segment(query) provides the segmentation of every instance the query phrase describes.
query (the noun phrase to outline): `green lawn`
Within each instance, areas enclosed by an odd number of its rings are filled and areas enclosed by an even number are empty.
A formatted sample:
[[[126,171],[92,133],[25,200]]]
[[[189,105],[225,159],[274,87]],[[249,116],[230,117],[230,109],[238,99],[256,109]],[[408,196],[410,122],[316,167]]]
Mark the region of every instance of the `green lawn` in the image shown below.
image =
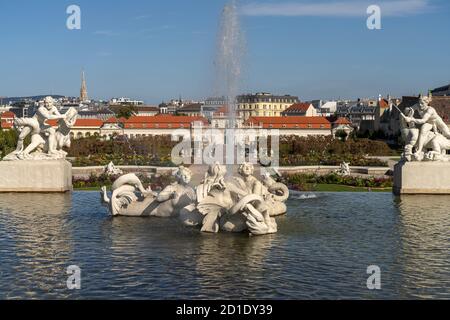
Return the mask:
[[[313,187],[313,191],[324,192],[368,192],[368,188],[358,187],[354,187],[342,185],[328,184],[318,184]],[[392,188],[372,188],[371,192],[392,192]]]
[[[90,187],[78,188],[74,187],[73,190],[76,191],[99,191],[100,193],[101,189],[100,187]],[[108,190],[109,192],[109,189]]]

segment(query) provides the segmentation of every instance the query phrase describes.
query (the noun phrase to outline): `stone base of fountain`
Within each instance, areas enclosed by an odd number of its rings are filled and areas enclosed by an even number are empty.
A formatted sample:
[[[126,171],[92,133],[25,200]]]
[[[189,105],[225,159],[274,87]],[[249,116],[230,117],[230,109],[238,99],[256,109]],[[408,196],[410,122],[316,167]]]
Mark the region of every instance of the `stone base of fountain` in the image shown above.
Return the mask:
[[[395,195],[414,194],[450,194],[450,162],[441,162],[424,161],[420,162],[400,162],[394,166],[394,186],[393,191]]]
[[[49,192],[60,193],[66,192],[72,190],[72,166],[67,160],[44,160],[40,161],[30,160],[22,161],[0,161],[0,192],[39,193]]]

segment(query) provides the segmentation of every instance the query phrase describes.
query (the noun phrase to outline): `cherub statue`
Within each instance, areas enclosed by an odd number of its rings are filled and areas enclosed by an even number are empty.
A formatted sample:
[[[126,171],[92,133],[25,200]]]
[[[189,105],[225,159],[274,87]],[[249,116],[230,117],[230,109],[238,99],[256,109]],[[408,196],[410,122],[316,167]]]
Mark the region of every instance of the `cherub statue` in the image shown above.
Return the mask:
[[[113,176],[122,175],[123,173],[123,171],[115,166],[113,162],[111,161],[104,169],[104,173],[109,176]]]
[[[71,108],[62,116],[55,106],[54,101],[52,97],[46,97],[34,116],[30,118],[16,118],[14,122],[14,126],[19,132],[19,136],[16,150],[3,160],[52,159],[60,159],[65,157],[67,153],[62,150],[63,147],[70,147],[70,130],[75,123],[78,115],[76,109]],[[58,120],[58,129],[56,130],[46,122],[49,120]],[[31,142],[28,146],[24,147],[24,139],[31,134]],[[41,151],[34,154],[31,154],[35,151]]]
[[[430,106],[431,101],[431,97],[423,96],[419,98],[419,103],[412,107],[414,111],[415,109],[421,118],[417,119],[410,114],[406,116],[402,114],[401,115],[402,120],[409,124],[420,125],[420,131],[416,146],[416,151],[412,159],[419,161],[423,160],[425,155],[423,150],[428,143],[434,138],[434,134],[440,134],[450,140],[450,130],[434,108]]]
[[[226,167],[216,163],[210,166],[202,184],[197,187],[197,201],[196,205],[191,205],[183,209],[180,216],[184,224],[191,226],[201,226],[201,231],[206,232],[216,233],[220,230],[231,232],[241,232],[247,230],[254,235],[259,235],[277,232],[277,226],[275,220],[270,217],[270,209],[266,204],[263,194],[264,187],[262,183],[252,176],[253,172],[253,166],[246,164],[241,166],[239,171],[242,176],[241,180],[231,181],[225,181]]]
[[[411,161],[413,156],[413,149],[416,144],[419,137],[420,130],[417,127],[415,123],[411,121],[409,122],[405,121],[408,119],[413,118],[414,114],[414,109],[409,107],[405,109],[405,116],[400,118],[400,125],[401,135],[405,144],[404,152],[402,156],[406,161]]]
[[[340,164],[340,168],[336,171],[335,172],[339,175],[343,176],[347,176],[351,174],[351,171],[349,163],[346,163],[345,161]]]

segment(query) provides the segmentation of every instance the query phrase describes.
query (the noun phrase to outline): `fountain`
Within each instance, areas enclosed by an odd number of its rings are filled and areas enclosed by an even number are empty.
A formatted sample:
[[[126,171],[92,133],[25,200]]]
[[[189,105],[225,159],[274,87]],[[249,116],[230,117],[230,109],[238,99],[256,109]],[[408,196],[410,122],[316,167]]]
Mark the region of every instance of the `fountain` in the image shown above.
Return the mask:
[[[219,163],[210,165],[203,181],[194,189],[189,184],[192,174],[190,170],[182,166],[175,172],[176,182],[166,187],[159,193],[153,192],[150,188],[146,189],[135,174],[124,175],[117,179],[113,185],[111,197],[107,195],[106,186],[101,189],[101,200],[113,216],[170,217],[178,217],[185,226],[200,227],[202,232],[216,233],[220,231],[233,232],[242,232],[247,231],[253,235],[263,235],[277,232],[277,224],[274,217],[285,214],[287,210],[285,203],[289,196],[289,191],[286,185],[274,181],[270,176],[264,175],[261,180],[253,176],[254,168],[252,164],[246,163],[240,165],[237,177],[227,177],[227,168]]]
[[[234,163],[234,153],[235,129],[237,126],[236,116],[237,102],[237,97],[239,93],[239,87],[242,69],[242,60],[245,49],[245,43],[243,33],[241,29],[237,7],[237,0],[231,0],[224,8],[222,13],[217,42],[217,54],[215,63],[216,71],[216,89],[220,96],[225,96],[227,103],[227,109],[229,120],[227,124],[228,133],[226,145],[226,154],[227,164]],[[227,171],[231,172],[230,166]]]
[[[289,190],[284,184],[278,183],[264,170],[260,180],[253,176],[255,169],[252,163],[239,163],[238,176],[233,176],[234,152],[237,142],[235,137],[237,98],[241,73],[241,62],[244,50],[244,43],[237,10],[236,0],[232,0],[223,10],[218,38],[218,46],[216,64],[217,82],[223,87],[218,89],[225,93],[229,118],[227,126],[226,149],[227,167],[218,162],[210,165],[201,184],[194,190],[189,184],[193,172],[182,166],[175,172],[176,182],[157,194],[144,187],[135,174],[121,176],[113,185],[111,198],[107,195],[106,186],[101,189],[101,200],[113,216],[135,216],[178,217],[185,226],[200,227],[202,232],[216,233],[220,231],[233,232],[248,232],[253,235],[263,235],[277,232],[277,223],[273,217],[287,213],[285,202],[289,196]]]

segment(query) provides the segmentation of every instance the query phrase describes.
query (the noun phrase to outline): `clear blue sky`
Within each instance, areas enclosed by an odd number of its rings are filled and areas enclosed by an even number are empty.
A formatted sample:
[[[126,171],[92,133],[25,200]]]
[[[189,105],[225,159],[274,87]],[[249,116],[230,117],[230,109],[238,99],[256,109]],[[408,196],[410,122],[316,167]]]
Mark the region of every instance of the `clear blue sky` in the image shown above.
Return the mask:
[[[89,95],[95,98],[107,99],[117,95],[143,99],[150,104],[174,97],[203,98],[213,94],[215,43],[221,10],[227,1],[223,0],[94,0],[39,0],[0,0],[0,96],[20,96],[52,93],[77,96],[79,92],[81,68],[86,70]],[[298,95],[301,99],[374,97],[379,94],[408,95],[450,83],[450,3],[445,0],[393,0],[394,4],[383,9],[387,1],[339,0],[332,1],[292,0],[240,0],[241,20],[248,44],[241,92],[269,91],[273,93]],[[371,31],[366,28],[367,15],[360,5],[380,3],[382,10],[382,30]],[[82,30],[70,31],[66,29],[66,7],[71,4],[80,5],[82,13]]]

